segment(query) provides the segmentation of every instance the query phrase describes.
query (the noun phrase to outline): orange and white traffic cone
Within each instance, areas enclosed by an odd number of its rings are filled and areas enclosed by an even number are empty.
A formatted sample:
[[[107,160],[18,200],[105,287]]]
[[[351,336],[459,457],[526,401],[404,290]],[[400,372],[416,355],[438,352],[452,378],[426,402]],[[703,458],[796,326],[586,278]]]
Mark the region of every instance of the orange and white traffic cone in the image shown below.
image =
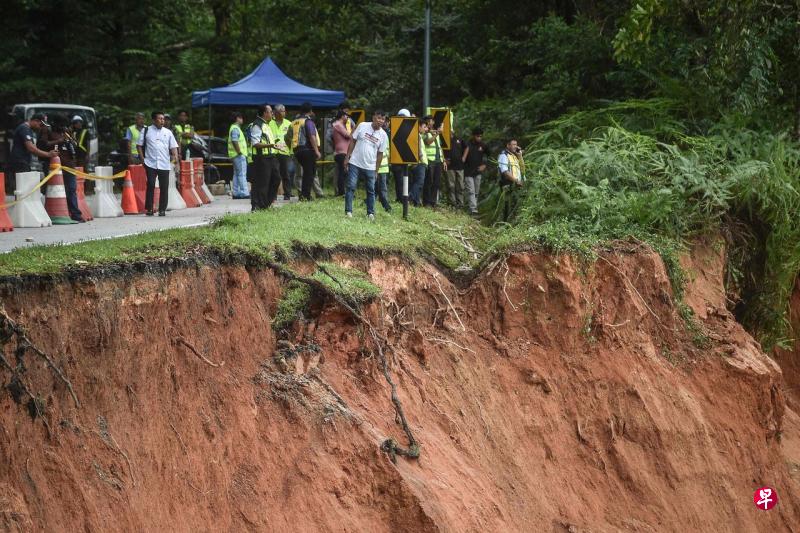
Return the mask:
[[[121,202],[123,211],[125,215],[139,214],[139,213],[130,170],[126,170],[126,172],[122,188],[122,200]]]
[[[56,172],[48,182],[45,200],[45,209],[54,225],[76,224],[77,222],[71,219],[68,208],[66,197],[66,193],[63,176],[60,166],[60,158],[56,156],[50,159],[50,171],[56,170]]]
[[[13,231],[13,224],[5,206],[6,201],[5,188],[5,175],[0,172],[0,232],[4,232]]]

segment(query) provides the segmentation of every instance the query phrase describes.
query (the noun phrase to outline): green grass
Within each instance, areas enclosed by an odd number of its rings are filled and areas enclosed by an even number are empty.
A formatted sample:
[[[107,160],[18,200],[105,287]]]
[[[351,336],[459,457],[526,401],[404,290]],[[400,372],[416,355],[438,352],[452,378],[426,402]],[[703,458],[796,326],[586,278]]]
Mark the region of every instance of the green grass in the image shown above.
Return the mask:
[[[180,258],[191,252],[212,250],[227,253],[241,252],[273,260],[279,256],[291,256],[295,244],[330,249],[343,246],[371,251],[397,253],[411,258],[432,257],[448,268],[464,265],[474,266],[475,261],[465,249],[461,241],[441,228],[458,228],[479,249],[485,249],[492,232],[464,215],[449,210],[411,209],[408,222],[402,219],[401,205],[394,204],[392,213],[386,213],[378,206],[375,224],[369,222],[360,196],[355,203],[355,210],[353,219],[344,218],[343,199],[327,199],[295,204],[251,214],[225,216],[209,227],[167,230],[126,237],[67,245],[39,246],[16,250],[0,256],[0,277],[5,276],[60,273],[69,268],[98,266],[157,258]]]
[[[273,323],[273,330],[278,331],[291,325],[298,317],[298,315],[303,313],[308,306],[311,299],[311,289],[308,284],[297,281],[291,281],[287,286],[278,304]]]
[[[373,284],[364,272],[353,269],[343,267],[333,263],[319,263],[320,268],[311,276],[324,285],[331,291],[355,306],[380,296],[380,288]]]

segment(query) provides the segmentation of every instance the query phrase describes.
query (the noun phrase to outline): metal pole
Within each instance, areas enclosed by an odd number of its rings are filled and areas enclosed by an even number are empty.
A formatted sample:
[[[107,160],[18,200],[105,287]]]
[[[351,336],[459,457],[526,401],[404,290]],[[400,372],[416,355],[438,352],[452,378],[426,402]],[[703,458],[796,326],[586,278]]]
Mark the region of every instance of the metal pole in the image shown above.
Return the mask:
[[[427,110],[430,105],[430,53],[431,31],[431,8],[432,0],[425,0],[425,31],[424,54],[424,77],[423,104],[423,109],[419,116],[427,115]]]

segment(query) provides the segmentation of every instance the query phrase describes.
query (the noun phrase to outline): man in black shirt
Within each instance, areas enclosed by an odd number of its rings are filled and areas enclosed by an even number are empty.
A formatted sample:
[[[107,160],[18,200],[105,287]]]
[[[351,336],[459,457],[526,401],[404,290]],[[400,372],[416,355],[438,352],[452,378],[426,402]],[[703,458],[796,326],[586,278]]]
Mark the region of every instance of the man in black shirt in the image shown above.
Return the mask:
[[[478,199],[482,175],[486,168],[486,162],[489,155],[488,151],[482,140],[483,130],[479,128],[472,129],[472,135],[465,147],[462,157],[464,164],[464,181],[467,199],[468,208],[471,214],[475,215],[478,213],[477,208]]]
[[[464,140],[453,131],[451,136],[450,149],[444,152],[446,161],[447,170],[446,172],[450,204],[458,209],[462,209],[464,205],[464,194],[465,190],[464,183],[464,171],[463,154],[465,145]]]
[[[20,124],[15,130],[13,136],[13,147],[10,155],[8,169],[9,176],[14,179],[16,173],[31,171],[32,157],[50,158],[59,155],[56,150],[47,151],[36,148],[37,136],[35,132],[43,130],[47,127],[46,116],[41,113],[36,113],[27,121]]]

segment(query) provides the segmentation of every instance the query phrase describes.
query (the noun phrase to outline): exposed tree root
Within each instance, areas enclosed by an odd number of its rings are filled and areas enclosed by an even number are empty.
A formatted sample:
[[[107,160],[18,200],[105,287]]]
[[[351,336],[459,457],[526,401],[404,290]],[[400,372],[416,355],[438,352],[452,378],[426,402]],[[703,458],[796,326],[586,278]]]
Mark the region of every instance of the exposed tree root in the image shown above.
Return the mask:
[[[350,302],[315,279],[299,275],[282,265],[275,263],[269,263],[270,268],[290,279],[305,283],[324,294],[330,295],[354,317],[360,321],[369,331],[376,349],[383,374],[391,390],[391,399],[395,409],[396,415],[407,437],[409,444],[408,448],[401,448],[394,439],[390,438],[382,442],[381,449],[388,452],[392,460],[396,462],[396,455],[402,455],[412,458],[418,458],[420,454],[420,446],[409,426],[394,382],[389,371],[388,364],[384,348],[389,346],[388,341],[357,308],[356,304]],[[341,287],[342,283],[323,266],[318,264],[311,254],[306,251],[309,257],[321,271]]]
[[[180,336],[176,338],[177,342],[178,342],[186,347],[207,364],[213,367],[220,367],[224,365],[224,361],[220,363],[216,363],[210,360],[202,354],[190,343],[184,338]]]
[[[45,360],[48,365],[66,386],[76,406],[80,409],[80,403],[75,393],[71,382],[62,371],[55,363],[50,356],[34,345],[25,332],[24,328],[9,317],[4,308],[0,308],[0,328],[5,333],[4,337],[9,338],[13,335],[17,335],[18,350],[29,350]]]

